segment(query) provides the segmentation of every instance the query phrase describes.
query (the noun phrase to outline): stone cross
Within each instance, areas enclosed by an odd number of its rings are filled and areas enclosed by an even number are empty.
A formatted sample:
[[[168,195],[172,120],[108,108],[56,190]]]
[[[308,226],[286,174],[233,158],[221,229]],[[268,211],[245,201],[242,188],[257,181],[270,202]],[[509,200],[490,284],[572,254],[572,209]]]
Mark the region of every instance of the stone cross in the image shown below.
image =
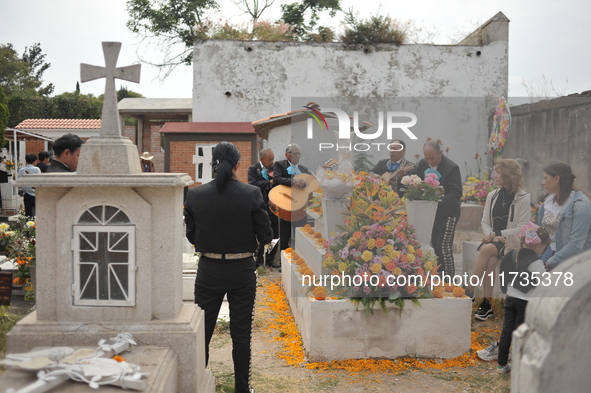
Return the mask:
[[[197,154],[193,155],[193,162],[196,166],[196,179],[199,178],[198,173],[198,164],[202,164],[202,173],[200,182],[204,184],[212,180],[213,178],[211,174],[211,169],[210,164],[212,160],[212,148],[208,145],[201,145],[203,152],[203,156],[198,155],[198,152],[200,145],[197,145]]]
[[[82,63],[81,66],[81,81],[86,82],[101,78],[106,78],[106,83],[103,103],[100,138],[121,137],[121,128],[119,120],[117,105],[117,101],[114,78],[139,83],[140,78],[141,64],[117,68],[116,64],[121,47],[121,43],[117,42],[102,42],[103,50],[105,61],[105,67],[91,65]]]

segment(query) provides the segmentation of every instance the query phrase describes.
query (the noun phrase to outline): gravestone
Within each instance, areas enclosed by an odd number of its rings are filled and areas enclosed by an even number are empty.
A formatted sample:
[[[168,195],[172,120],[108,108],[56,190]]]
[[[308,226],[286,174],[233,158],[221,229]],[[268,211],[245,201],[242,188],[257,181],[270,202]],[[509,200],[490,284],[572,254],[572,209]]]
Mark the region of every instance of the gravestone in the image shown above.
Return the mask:
[[[566,260],[551,271],[553,277],[550,285],[542,285],[533,290],[526,311],[525,321],[513,334],[511,393],[547,393],[562,392],[577,393],[589,392],[591,385],[591,374],[588,369],[591,362],[591,283],[591,250]]]
[[[203,311],[194,304],[183,303],[182,284],[183,260],[183,188],[193,183],[188,174],[156,173],[142,173],[136,148],[128,138],[122,137],[117,113],[114,78],[139,82],[139,65],[117,68],[116,63],[121,43],[103,42],[106,68],[81,64],[81,78],[83,82],[103,77],[107,78],[100,135],[82,145],[78,173],[50,173],[19,178],[18,186],[35,186],[37,193],[37,281],[36,296],[37,310],[21,320],[7,336],[7,353],[23,352],[33,348],[59,345],[78,346],[95,345],[99,339],[117,332],[131,333],[140,346],[154,346],[171,349],[176,356],[169,365],[177,370],[178,392],[214,392],[214,379],[205,364],[204,320]]]

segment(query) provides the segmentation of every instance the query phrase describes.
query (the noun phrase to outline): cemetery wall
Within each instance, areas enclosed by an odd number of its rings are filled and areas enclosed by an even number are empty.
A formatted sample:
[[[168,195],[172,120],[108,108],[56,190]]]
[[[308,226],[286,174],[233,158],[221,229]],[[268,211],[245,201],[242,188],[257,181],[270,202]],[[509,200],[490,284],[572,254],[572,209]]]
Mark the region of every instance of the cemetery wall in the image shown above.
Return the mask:
[[[531,195],[534,202],[538,201],[546,192],[541,184],[544,166],[553,161],[560,160],[570,164],[576,177],[575,186],[582,190],[587,196],[591,196],[591,172],[589,168],[591,139],[590,135],[591,123],[591,97],[578,96],[561,97],[551,100],[511,107],[512,120],[511,131],[502,158],[521,159],[525,188]]]

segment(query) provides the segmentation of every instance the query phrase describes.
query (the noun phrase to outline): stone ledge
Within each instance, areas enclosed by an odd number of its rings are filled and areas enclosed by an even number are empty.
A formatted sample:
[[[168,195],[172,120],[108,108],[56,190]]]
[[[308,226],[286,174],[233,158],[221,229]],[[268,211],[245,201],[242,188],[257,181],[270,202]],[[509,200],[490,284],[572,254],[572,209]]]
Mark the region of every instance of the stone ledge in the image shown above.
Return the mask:
[[[146,383],[146,389],[142,392],[157,393],[168,393],[177,391],[177,355],[169,348],[164,348],[153,346],[139,346],[133,348],[131,352],[124,352],[120,354],[128,362],[140,366],[140,371],[149,373]],[[27,371],[16,368],[9,368],[0,378],[0,385],[6,388],[11,388],[16,390],[21,389],[36,381],[37,381],[36,372]],[[63,393],[74,393],[95,392],[98,390],[90,388],[87,384],[76,382],[69,380],[51,390]],[[119,393],[124,391],[122,388],[108,385],[102,385],[98,391],[105,393]],[[73,347],[75,350],[87,348],[93,348],[97,345],[90,347]],[[46,349],[38,346],[35,350]]]
[[[183,187],[188,186],[194,183],[191,177],[187,174],[165,173],[144,173],[138,174],[112,175],[93,174],[83,175],[75,173],[47,173],[40,175],[25,175],[14,183],[15,187],[31,186],[38,187],[122,187],[130,188],[151,187]],[[119,181],[113,181],[116,177]]]
[[[183,303],[177,318],[170,320],[153,320],[149,322],[137,323],[93,322],[95,323],[73,322],[37,321],[37,311],[33,312],[17,323],[7,335],[7,352],[12,353],[28,351],[35,347],[46,346],[86,346],[95,347],[99,340],[114,337],[117,333],[124,332],[131,333],[138,344],[142,346],[147,345],[172,348],[178,357],[178,392],[187,393],[194,393],[203,378],[207,378],[209,371],[205,366],[204,313],[199,307],[193,304]]]

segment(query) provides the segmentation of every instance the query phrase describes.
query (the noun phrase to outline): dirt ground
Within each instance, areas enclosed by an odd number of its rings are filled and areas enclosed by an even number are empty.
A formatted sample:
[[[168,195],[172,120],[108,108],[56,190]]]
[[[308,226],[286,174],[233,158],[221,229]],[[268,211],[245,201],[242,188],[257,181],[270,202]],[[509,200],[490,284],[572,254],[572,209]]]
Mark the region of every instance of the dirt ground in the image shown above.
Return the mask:
[[[279,344],[272,339],[281,332],[274,331],[269,333],[265,332],[265,319],[269,317],[262,309],[265,302],[270,301],[259,287],[252,351],[253,387],[260,393],[280,392],[284,393],[333,392],[386,392],[390,393],[405,392],[436,392],[441,393],[450,392],[510,392],[510,376],[496,374],[496,363],[480,361],[473,353],[474,362],[472,366],[462,368],[456,367],[443,370],[421,370],[405,372],[395,375],[387,375],[382,373],[350,372],[337,370],[327,371],[310,370],[302,367],[290,366],[276,356],[280,349]],[[216,378],[217,392],[233,392],[233,373],[231,355],[231,341],[227,324],[220,324],[212,340],[210,351],[210,367]],[[472,324],[472,331],[479,331],[479,341],[487,344],[496,339],[502,324],[500,313],[495,311],[496,317],[483,322],[474,320]],[[280,282],[279,272],[270,272],[262,282],[270,280]],[[496,311],[500,305],[495,305]]]

